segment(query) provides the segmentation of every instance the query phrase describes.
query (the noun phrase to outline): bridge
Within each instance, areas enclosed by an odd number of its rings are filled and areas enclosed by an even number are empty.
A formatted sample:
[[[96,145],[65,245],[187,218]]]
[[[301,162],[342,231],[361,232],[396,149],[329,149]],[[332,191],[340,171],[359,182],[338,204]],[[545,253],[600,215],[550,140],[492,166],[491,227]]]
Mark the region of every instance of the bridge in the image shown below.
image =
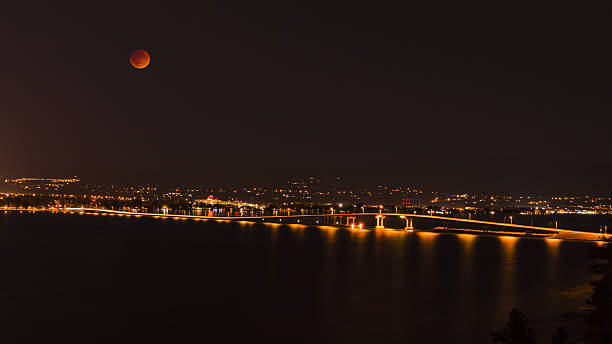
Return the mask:
[[[611,239],[612,234],[606,234],[566,229],[544,227],[479,220],[431,215],[403,213],[350,213],[328,214],[288,215],[253,216],[208,216],[152,213],[134,212],[92,208],[65,208],[65,211],[74,212],[124,216],[205,220],[255,221],[292,219],[311,218],[323,218],[327,217],[344,219],[346,227],[355,228],[362,228],[362,224],[355,224],[357,217],[374,217],[376,221],[375,229],[394,230],[384,227],[384,219],[390,217],[398,217],[406,222],[405,231],[414,231],[413,220],[420,219],[436,220],[444,222],[465,223],[509,229],[518,229],[519,232],[467,229],[463,231],[473,232],[526,235],[541,232],[545,236],[552,238],[600,241],[607,241]]]

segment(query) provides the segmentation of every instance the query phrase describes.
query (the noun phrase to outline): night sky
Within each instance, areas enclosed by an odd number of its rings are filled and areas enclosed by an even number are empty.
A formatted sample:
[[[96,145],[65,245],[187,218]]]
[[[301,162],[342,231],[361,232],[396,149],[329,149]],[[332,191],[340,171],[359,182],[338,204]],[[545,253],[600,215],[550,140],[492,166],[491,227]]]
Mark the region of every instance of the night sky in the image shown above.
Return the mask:
[[[521,6],[493,1],[484,6],[412,5],[408,0],[394,3],[341,1],[320,3],[203,1],[198,5],[156,4],[152,2],[124,2],[120,7],[83,1],[59,4],[46,2],[4,6],[0,15],[0,176],[78,176],[89,182],[131,184],[138,183],[224,185],[283,183],[289,178],[304,176],[340,176],[351,182],[369,185],[397,183],[444,191],[536,193],[612,193],[611,128],[612,34],[612,6],[607,2],[574,2],[572,6]],[[133,69],[128,60],[135,49],[147,49],[152,63],[144,70]]]

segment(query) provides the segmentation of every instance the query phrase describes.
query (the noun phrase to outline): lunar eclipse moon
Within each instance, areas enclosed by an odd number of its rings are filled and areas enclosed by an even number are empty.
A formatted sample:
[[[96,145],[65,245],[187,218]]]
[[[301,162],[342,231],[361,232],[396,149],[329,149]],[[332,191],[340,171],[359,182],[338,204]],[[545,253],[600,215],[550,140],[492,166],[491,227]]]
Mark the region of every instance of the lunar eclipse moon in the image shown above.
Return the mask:
[[[148,52],[144,50],[136,50],[134,51],[133,51],[130,57],[130,62],[134,68],[139,69],[143,69],[147,67],[149,65],[150,61],[150,56]]]

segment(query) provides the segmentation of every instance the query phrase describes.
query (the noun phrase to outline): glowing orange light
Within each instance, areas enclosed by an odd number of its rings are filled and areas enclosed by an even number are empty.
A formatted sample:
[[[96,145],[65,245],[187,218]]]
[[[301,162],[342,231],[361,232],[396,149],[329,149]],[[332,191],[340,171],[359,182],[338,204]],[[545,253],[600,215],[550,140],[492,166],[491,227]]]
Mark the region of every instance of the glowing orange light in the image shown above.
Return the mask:
[[[144,50],[136,50],[134,51],[133,51],[130,57],[130,62],[134,68],[139,69],[143,69],[147,67],[149,65],[150,61],[150,56],[148,52]]]

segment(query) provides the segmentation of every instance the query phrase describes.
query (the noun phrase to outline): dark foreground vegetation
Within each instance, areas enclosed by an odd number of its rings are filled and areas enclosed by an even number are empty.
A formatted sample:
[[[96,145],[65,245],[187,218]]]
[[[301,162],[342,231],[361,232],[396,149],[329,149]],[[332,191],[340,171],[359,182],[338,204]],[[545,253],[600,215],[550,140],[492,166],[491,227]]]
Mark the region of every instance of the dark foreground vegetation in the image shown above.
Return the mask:
[[[589,328],[582,334],[582,338],[576,338],[580,343],[599,344],[605,344],[612,343],[612,244],[594,248],[589,254],[594,263],[592,267],[597,276],[592,283],[593,288],[592,293],[586,302],[591,308],[585,317]],[[508,321],[505,326],[496,331],[491,331],[492,342],[504,344],[536,344],[535,331],[530,322],[529,318],[520,310],[516,308],[511,310]],[[552,335],[549,344],[571,344],[577,342],[571,341],[565,328],[560,325]]]

